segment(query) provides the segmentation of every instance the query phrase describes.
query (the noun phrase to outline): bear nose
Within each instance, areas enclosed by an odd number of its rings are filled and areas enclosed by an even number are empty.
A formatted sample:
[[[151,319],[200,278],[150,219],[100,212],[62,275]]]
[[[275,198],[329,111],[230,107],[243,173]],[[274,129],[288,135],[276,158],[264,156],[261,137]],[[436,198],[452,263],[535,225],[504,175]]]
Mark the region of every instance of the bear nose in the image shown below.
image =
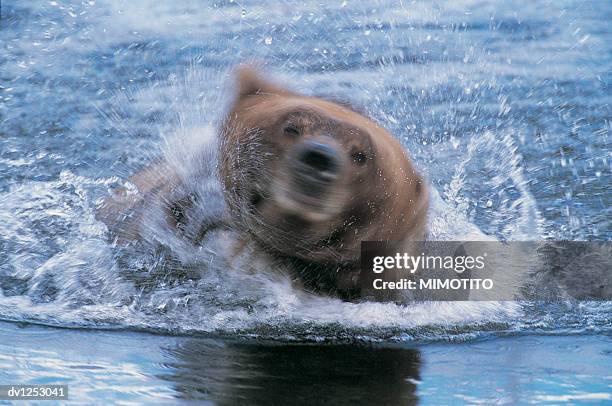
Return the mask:
[[[304,166],[315,171],[329,175],[333,175],[338,171],[339,167],[340,156],[337,150],[333,146],[317,141],[306,141],[303,144],[298,154],[298,161]]]

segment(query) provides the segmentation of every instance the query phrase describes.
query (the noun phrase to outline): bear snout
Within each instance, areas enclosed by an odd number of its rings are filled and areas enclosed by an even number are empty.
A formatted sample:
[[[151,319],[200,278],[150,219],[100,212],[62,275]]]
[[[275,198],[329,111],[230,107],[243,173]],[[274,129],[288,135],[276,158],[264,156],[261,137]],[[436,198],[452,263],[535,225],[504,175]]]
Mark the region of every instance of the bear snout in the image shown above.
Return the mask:
[[[296,145],[295,150],[290,159],[289,165],[293,182],[297,186],[305,191],[316,192],[330,185],[338,178],[342,163],[342,157],[340,152],[337,147],[330,143],[320,140],[307,140]]]

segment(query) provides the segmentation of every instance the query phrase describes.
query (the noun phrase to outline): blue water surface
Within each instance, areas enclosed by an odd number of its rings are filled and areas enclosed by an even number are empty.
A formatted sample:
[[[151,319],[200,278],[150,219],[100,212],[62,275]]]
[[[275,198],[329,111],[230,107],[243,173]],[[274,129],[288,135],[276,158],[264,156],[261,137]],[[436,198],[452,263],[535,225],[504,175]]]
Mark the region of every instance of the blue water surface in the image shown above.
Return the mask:
[[[300,295],[286,281],[255,275],[229,281],[223,272],[207,272],[199,279],[175,279],[158,269],[156,253],[139,252],[121,259],[104,226],[95,219],[96,208],[111,189],[168,149],[190,148],[212,134],[231,94],[233,66],[245,61],[256,61],[265,75],[303,93],[339,97],[359,106],[398,137],[439,195],[431,232],[441,239],[459,238],[475,228],[500,240],[611,240],[612,234],[610,119],[612,48],[610,1],[348,1],[256,1],[180,2],[100,0],[2,1],[0,28],[0,319],[8,323],[0,324],[0,383],[67,383],[75,400],[83,404],[129,401],[168,404],[191,400],[222,404],[308,403],[312,396],[325,403],[492,404],[611,402],[611,307],[608,302],[510,303],[477,303],[401,306],[395,304],[353,303]]]

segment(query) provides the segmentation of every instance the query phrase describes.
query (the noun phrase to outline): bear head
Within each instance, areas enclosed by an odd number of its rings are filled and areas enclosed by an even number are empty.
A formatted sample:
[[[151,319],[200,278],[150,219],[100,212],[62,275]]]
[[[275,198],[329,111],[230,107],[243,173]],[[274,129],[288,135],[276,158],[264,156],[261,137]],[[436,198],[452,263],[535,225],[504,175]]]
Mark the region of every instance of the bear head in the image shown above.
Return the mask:
[[[359,259],[361,241],[398,241],[423,239],[427,222],[428,193],[423,179],[414,167],[402,145],[380,125],[346,105],[323,99],[301,95],[265,80],[252,67],[244,66],[238,69],[238,93],[221,127],[220,174],[232,224],[239,231],[246,234],[269,252],[319,263],[356,263]]]

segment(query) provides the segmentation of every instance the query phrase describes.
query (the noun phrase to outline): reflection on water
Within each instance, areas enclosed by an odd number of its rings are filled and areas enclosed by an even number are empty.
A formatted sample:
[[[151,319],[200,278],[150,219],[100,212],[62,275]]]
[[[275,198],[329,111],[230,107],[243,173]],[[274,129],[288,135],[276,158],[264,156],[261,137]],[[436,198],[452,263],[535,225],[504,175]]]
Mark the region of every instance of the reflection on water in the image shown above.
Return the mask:
[[[167,364],[173,372],[160,377],[173,382],[181,398],[192,400],[210,400],[218,404],[228,405],[237,404],[332,404],[413,405],[417,403],[416,387],[420,377],[420,353],[417,349],[350,346],[304,345],[267,345],[228,343],[206,340],[189,340],[168,351],[176,359]]]
[[[228,405],[313,404],[434,405],[463,403],[476,404],[524,404],[541,402],[558,403],[564,400],[575,402],[589,400],[598,403],[612,402],[611,386],[612,340],[609,336],[546,336],[510,337],[460,343],[418,344],[334,345],[326,344],[312,345],[253,340],[229,340],[164,336],[127,332],[56,329],[0,322],[0,383],[69,384],[71,400],[78,404],[133,402],[141,404],[209,404]]]

